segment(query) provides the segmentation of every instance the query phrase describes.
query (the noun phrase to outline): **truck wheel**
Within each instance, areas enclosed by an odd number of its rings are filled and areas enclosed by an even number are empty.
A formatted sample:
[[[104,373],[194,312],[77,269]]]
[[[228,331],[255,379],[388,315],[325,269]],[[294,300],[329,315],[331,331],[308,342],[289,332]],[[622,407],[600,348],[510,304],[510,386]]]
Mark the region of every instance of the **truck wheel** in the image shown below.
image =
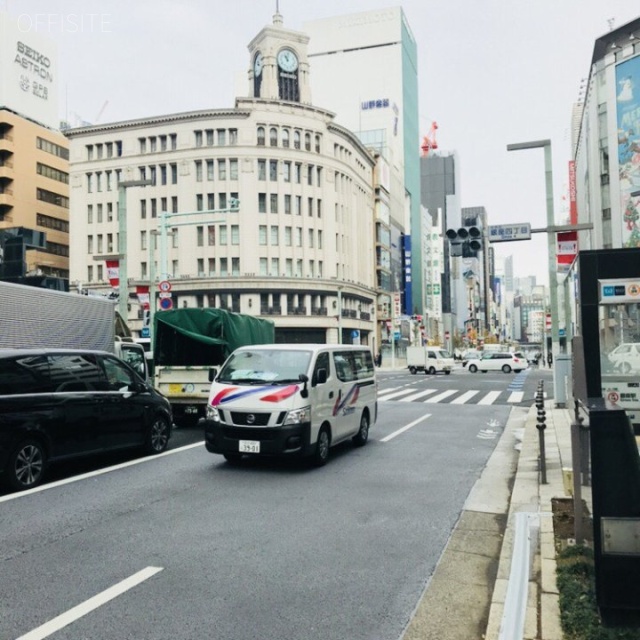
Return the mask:
[[[352,439],[353,443],[357,446],[363,446],[367,443],[368,439],[369,429],[369,418],[367,413],[363,412],[360,422],[360,427],[358,433]]]
[[[450,375],[451,371],[450,370],[446,370],[444,371],[445,375]]]
[[[477,370],[477,366],[472,364],[473,365],[470,365],[468,369],[470,373],[476,373],[478,369]]]
[[[144,448],[145,453],[151,455],[160,453],[166,450],[170,438],[171,428],[167,419],[162,416],[156,416],[153,421],[145,439]]]
[[[313,460],[314,466],[319,467],[325,465],[328,459],[329,455],[330,437],[328,427],[322,426],[318,434],[315,451],[313,455]]]
[[[437,372],[435,368],[436,367],[431,366],[428,371],[429,374],[431,375],[435,375]]]
[[[46,452],[42,444],[36,440],[24,440],[10,455],[6,469],[6,477],[9,484],[14,490],[24,490],[37,486],[43,479],[46,468]]]
[[[418,372],[417,371],[416,367],[410,365],[409,370],[412,375],[414,375]]]

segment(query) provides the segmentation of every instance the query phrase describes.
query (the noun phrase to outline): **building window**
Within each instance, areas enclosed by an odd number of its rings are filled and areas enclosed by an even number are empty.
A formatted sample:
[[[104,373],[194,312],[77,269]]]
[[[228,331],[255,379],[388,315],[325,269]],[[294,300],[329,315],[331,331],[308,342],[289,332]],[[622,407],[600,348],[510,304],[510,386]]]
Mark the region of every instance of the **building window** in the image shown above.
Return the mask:
[[[305,150],[307,151],[311,151],[311,134],[307,132],[306,134],[305,132]]]
[[[87,191],[88,193],[92,193],[93,189],[93,176],[90,172],[86,174],[87,182]]]
[[[289,183],[291,180],[291,162],[285,161],[283,164],[283,178],[284,182]]]
[[[231,275],[234,276],[239,276],[240,274],[240,258],[236,257],[232,259],[232,268]],[[235,310],[235,306],[234,304],[234,308]]]
[[[93,205],[89,204],[91,205],[88,205],[87,214],[87,221],[90,225],[93,221]]]
[[[226,180],[227,173],[226,172],[226,159],[218,159],[218,176],[219,180]]]
[[[276,128],[272,127],[271,129],[270,127],[270,146],[275,147],[277,146],[278,142],[278,133]]]
[[[207,209],[211,211],[215,209],[215,194],[213,193],[208,193],[207,196]]]
[[[288,277],[293,277],[293,260],[289,258],[287,258],[285,264],[285,275]]]
[[[234,128],[230,129],[229,130],[229,145],[235,145],[237,144],[238,134],[238,130]]]
[[[287,214],[291,214],[291,195],[285,193],[284,198],[284,213]]]
[[[177,213],[178,211],[178,197],[176,196],[172,196],[171,200],[172,206],[172,211],[173,213]]]
[[[208,129],[205,133],[206,133],[206,142],[207,146],[213,146],[214,144],[214,132],[212,129]]]
[[[219,207],[222,211],[227,209],[227,194],[225,193],[221,193],[219,194],[218,195]]]
[[[279,242],[279,227],[276,225],[272,225],[270,231],[270,244],[273,246],[278,246]]]
[[[227,258],[220,258],[220,275],[224,277],[224,276],[228,276],[228,262]],[[227,295],[221,295],[221,308],[228,308],[227,299]]]
[[[209,181],[213,181],[214,179],[215,168],[214,161],[212,160],[207,160],[206,162],[207,176],[207,180]]]
[[[275,277],[279,276],[280,267],[280,263],[279,258],[272,258],[271,261],[271,275]]]
[[[317,217],[320,218],[322,217],[322,201],[323,200],[319,199],[317,201]]]
[[[177,134],[170,134],[171,151],[172,150],[176,150],[177,148]]]
[[[321,139],[320,135],[316,135],[315,138],[315,151],[316,153],[320,153],[321,149]]]
[[[171,171],[171,184],[177,184],[178,176],[177,168],[177,164],[174,163],[170,165]]]
[[[146,153],[146,138],[140,138],[138,139],[139,145],[139,150],[140,154],[142,154]]]
[[[266,213],[267,207],[266,202],[267,202],[266,198],[267,194],[265,193],[259,193],[258,196],[258,209],[259,213]]]
[[[230,158],[229,161],[229,180],[238,180],[238,158]]]
[[[140,208],[141,216],[140,214],[141,219],[146,219],[147,215],[147,204],[146,200],[142,199],[144,200],[140,200]]]
[[[258,159],[258,180],[263,181],[267,180],[266,179],[266,160],[264,159]]]
[[[308,198],[308,216],[311,217],[313,216],[313,198]]]
[[[301,184],[302,167],[302,163],[295,163],[295,172],[294,170],[295,182],[297,184]]]
[[[270,160],[269,163],[269,177],[270,181],[277,181],[277,175],[278,161],[276,160]]]
[[[240,244],[240,237],[239,226],[237,225],[231,225],[231,244],[236,246]]]
[[[208,272],[209,276],[215,276],[215,258],[209,258],[208,261]]]
[[[265,128],[261,126],[257,128],[257,145],[260,146],[264,146],[265,144]]]
[[[208,246],[215,246],[215,242],[216,230],[215,226],[211,225],[208,225],[207,230],[207,238]]]
[[[198,182],[202,182],[203,178],[203,174],[202,161],[198,160],[196,162],[195,160],[196,181]]]
[[[160,137],[159,135],[160,146],[160,150],[162,151],[166,151],[167,149],[167,136],[165,135],[161,135]]]
[[[314,165],[308,165],[307,168],[307,183],[310,187],[311,186],[313,185],[313,181]]]
[[[294,149],[300,149],[301,147],[301,135],[300,131],[296,130],[294,130]]]
[[[102,224],[103,220],[103,204],[99,203],[101,204],[97,204],[97,222]]]
[[[203,144],[203,132],[200,130],[196,130],[195,132],[194,130],[195,142],[195,146],[200,148]]]
[[[225,146],[226,144],[226,130],[224,129],[218,129],[217,132],[217,142],[218,146]]]
[[[196,197],[196,211],[202,211],[203,209],[203,195],[201,194],[197,194]]]
[[[196,227],[197,237],[197,246],[200,247],[204,246],[204,227],[202,226],[198,226]]]
[[[302,237],[303,231],[301,227],[296,227],[296,247],[302,247]]]
[[[226,246],[228,243],[227,225],[221,225],[219,231],[219,241],[220,245]]]
[[[149,138],[150,148],[150,152],[156,152],[157,150],[157,137],[153,136]]]
[[[266,276],[268,275],[267,271],[268,265],[267,258],[260,258],[259,263],[260,275],[262,276]]]
[[[290,226],[286,226],[284,229],[285,246],[292,246],[292,229]]]
[[[282,146],[285,148],[289,148],[290,142],[290,130],[287,128],[283,128],[282,131]]]
[[[259,228],[259,245],[266,246],[267,244],[267,225],[260,225]]]
[[[308,245],[310,248],[314,248],[314,230],[309,228],[308,233]]]
[[[278,195],[276,194],[270,194],[270,213],[277,213],[278,211]]]
[[[301,209],[302,197],[300,196],[295,196],[295,215],[299,215],[298,216],[302,215],[301,213]]]
[[[69,207],[69,198],[65,196],[44,189],[38,188],[36,190],[37,199],[41,201],[45,202],[68,209]]]

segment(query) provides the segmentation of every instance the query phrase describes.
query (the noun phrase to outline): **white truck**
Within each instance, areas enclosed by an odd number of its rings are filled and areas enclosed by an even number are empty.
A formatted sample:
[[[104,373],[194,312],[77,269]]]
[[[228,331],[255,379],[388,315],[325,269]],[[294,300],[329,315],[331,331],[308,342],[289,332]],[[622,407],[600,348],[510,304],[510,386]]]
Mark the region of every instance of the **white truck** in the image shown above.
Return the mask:
[[[439,347],[423,346],[408,346],[406,352],[407,362],[407,366],[412,375],[422,371],[427,374],[435,374],[439,372],[444,372],[448,376],[454,368],[454,360],[449,353]]]
[[[0,281],[0,348],[74,348],[106,351],[114,354],[132,366],[144,379],[148,379],[144,348],[133,341],[128,328],[116,310],[116,303],[106,298],[95,296],[88,296],[49,289]]]

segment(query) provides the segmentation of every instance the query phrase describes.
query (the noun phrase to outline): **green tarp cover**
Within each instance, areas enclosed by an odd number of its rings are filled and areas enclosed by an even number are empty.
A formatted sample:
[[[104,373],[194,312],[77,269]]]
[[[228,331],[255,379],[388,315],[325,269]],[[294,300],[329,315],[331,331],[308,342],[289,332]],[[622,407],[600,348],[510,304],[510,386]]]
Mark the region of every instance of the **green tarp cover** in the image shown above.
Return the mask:
[[[185,337],[207,345],[220,345],[224,347],[227,355],[240,346],[255,344],[270,344],[274,342],[275,332],[273,322],[268,320],[215,308],[192,308],[157,312],[154,316],[154,334],[157,340],[161,340],[162,332],[170,328]]]

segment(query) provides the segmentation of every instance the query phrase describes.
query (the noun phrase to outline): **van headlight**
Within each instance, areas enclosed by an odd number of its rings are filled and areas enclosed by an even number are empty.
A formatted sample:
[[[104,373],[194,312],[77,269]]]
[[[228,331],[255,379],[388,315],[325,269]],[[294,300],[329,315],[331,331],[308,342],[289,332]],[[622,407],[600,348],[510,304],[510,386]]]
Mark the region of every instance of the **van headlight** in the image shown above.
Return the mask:
[[[310,422],[310,418],[311,414],[310,405],[302,408],[288,412],[283,424],[286,425],[295,425]]]
[[[206,419],[214,421],[218,421],[220,420],[219,415],[218,408],[210,405],[207,405],[206,412]]]

